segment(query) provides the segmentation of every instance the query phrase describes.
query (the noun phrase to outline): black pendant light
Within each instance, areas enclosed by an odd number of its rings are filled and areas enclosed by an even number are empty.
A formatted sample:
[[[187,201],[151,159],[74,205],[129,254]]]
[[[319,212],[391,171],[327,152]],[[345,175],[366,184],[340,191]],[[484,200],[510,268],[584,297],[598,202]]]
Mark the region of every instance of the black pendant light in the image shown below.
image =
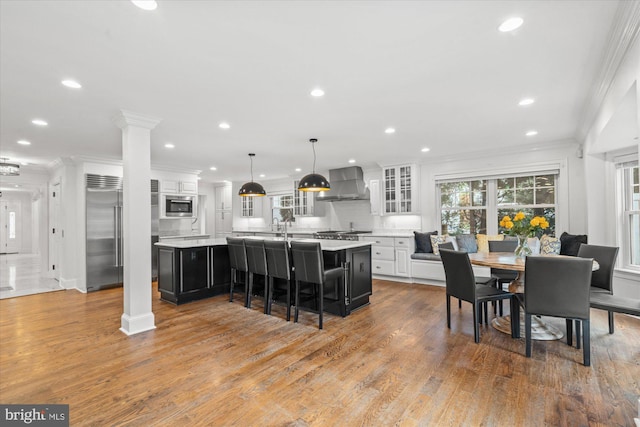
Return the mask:
[[[317,192],[328,191],[330,188],[330,184],[328,180],[323,176],[315,173],[315,166],[316,160],[315,145],[314,145],[317,141],[317,139],[313,138],[309,140],[312,143],[314,158],[312,173],[305,176],[299,181],[298,190],[306,192]]]
[[[5,157],[0,157],[1,162],[0,165],[0,175],[5,176],[19,176],[20,174],[20,167],[18,164],[10,163],[5,162],[10,159]]]
[[[253,157],[256,155],[253,153],[248,153],[251,160],[251,181],[246,183],[240,188],[239,192],[239,196],[248,197],[256,197],[265,196],[266,194],[265,190],[264,190],[263,186],[258,183],[253,181]]]

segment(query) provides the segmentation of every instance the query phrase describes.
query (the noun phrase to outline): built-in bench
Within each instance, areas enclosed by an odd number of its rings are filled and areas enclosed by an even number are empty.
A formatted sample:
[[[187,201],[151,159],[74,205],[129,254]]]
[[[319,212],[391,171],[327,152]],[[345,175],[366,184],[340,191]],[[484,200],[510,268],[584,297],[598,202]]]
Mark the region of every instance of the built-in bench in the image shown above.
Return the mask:
[[[640,299],[627,298],[605,293],[592,293],[590,299],[590,306],[593,308],[619,313],[631,315],[640,317]],[[610,322],[609,329],[610,327],[609,333],[613,333],[613,324]]]

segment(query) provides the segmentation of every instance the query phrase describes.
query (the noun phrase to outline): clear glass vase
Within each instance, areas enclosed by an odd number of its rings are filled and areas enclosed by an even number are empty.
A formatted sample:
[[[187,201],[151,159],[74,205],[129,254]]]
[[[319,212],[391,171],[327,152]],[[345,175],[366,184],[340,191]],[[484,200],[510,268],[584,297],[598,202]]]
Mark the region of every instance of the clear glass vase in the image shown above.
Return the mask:
[[[521,257],[525,257],[532,254],[532,250],[529,246],[528,241],[528,235],[524,234],[525,235],[517,235],[518,243],[518,244],[514,252],[516,256]]]

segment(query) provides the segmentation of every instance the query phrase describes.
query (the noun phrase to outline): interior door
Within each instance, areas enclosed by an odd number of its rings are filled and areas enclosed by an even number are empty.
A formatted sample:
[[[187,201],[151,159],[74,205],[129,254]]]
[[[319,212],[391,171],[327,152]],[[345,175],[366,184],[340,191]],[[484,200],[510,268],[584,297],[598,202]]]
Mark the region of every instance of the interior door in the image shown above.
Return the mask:
[[[0,234],[0,253],[17,253],[20,251],[21,243],[21,228],[20,203],[17,201],[2,201],[0,204],[0,229],[3,231]]]

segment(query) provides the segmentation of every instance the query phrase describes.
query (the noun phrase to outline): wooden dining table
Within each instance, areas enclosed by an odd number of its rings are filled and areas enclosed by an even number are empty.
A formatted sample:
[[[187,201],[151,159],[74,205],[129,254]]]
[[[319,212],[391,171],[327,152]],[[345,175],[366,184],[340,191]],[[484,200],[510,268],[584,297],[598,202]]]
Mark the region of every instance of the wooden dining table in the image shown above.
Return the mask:
[[[479,252],[469,254],[469,258],[472,264],[482,266],[513,271],[517,272],[517,277],[509,284],[508,291],[516,294],[524,294],[525,282],[525,257],[519,257],[511,252]],[[560,339],[565,335],[562,331],[554,326],[545,322],[540,317],[532,316],[532,339],[539,340],[555,340]],[[509,315],[494,318],[491,323],[494,328],[504,333],[511,334],[511,320]],[[524,314],[522,309],[520,315],[521,336],[524,336]],[[573,258],[573,257],[562,255],[548,254],[550,255],[530,255],[528,256],[562,257]],[[594,259],[593,264],[593,271],[599,269],[599,264]]]

